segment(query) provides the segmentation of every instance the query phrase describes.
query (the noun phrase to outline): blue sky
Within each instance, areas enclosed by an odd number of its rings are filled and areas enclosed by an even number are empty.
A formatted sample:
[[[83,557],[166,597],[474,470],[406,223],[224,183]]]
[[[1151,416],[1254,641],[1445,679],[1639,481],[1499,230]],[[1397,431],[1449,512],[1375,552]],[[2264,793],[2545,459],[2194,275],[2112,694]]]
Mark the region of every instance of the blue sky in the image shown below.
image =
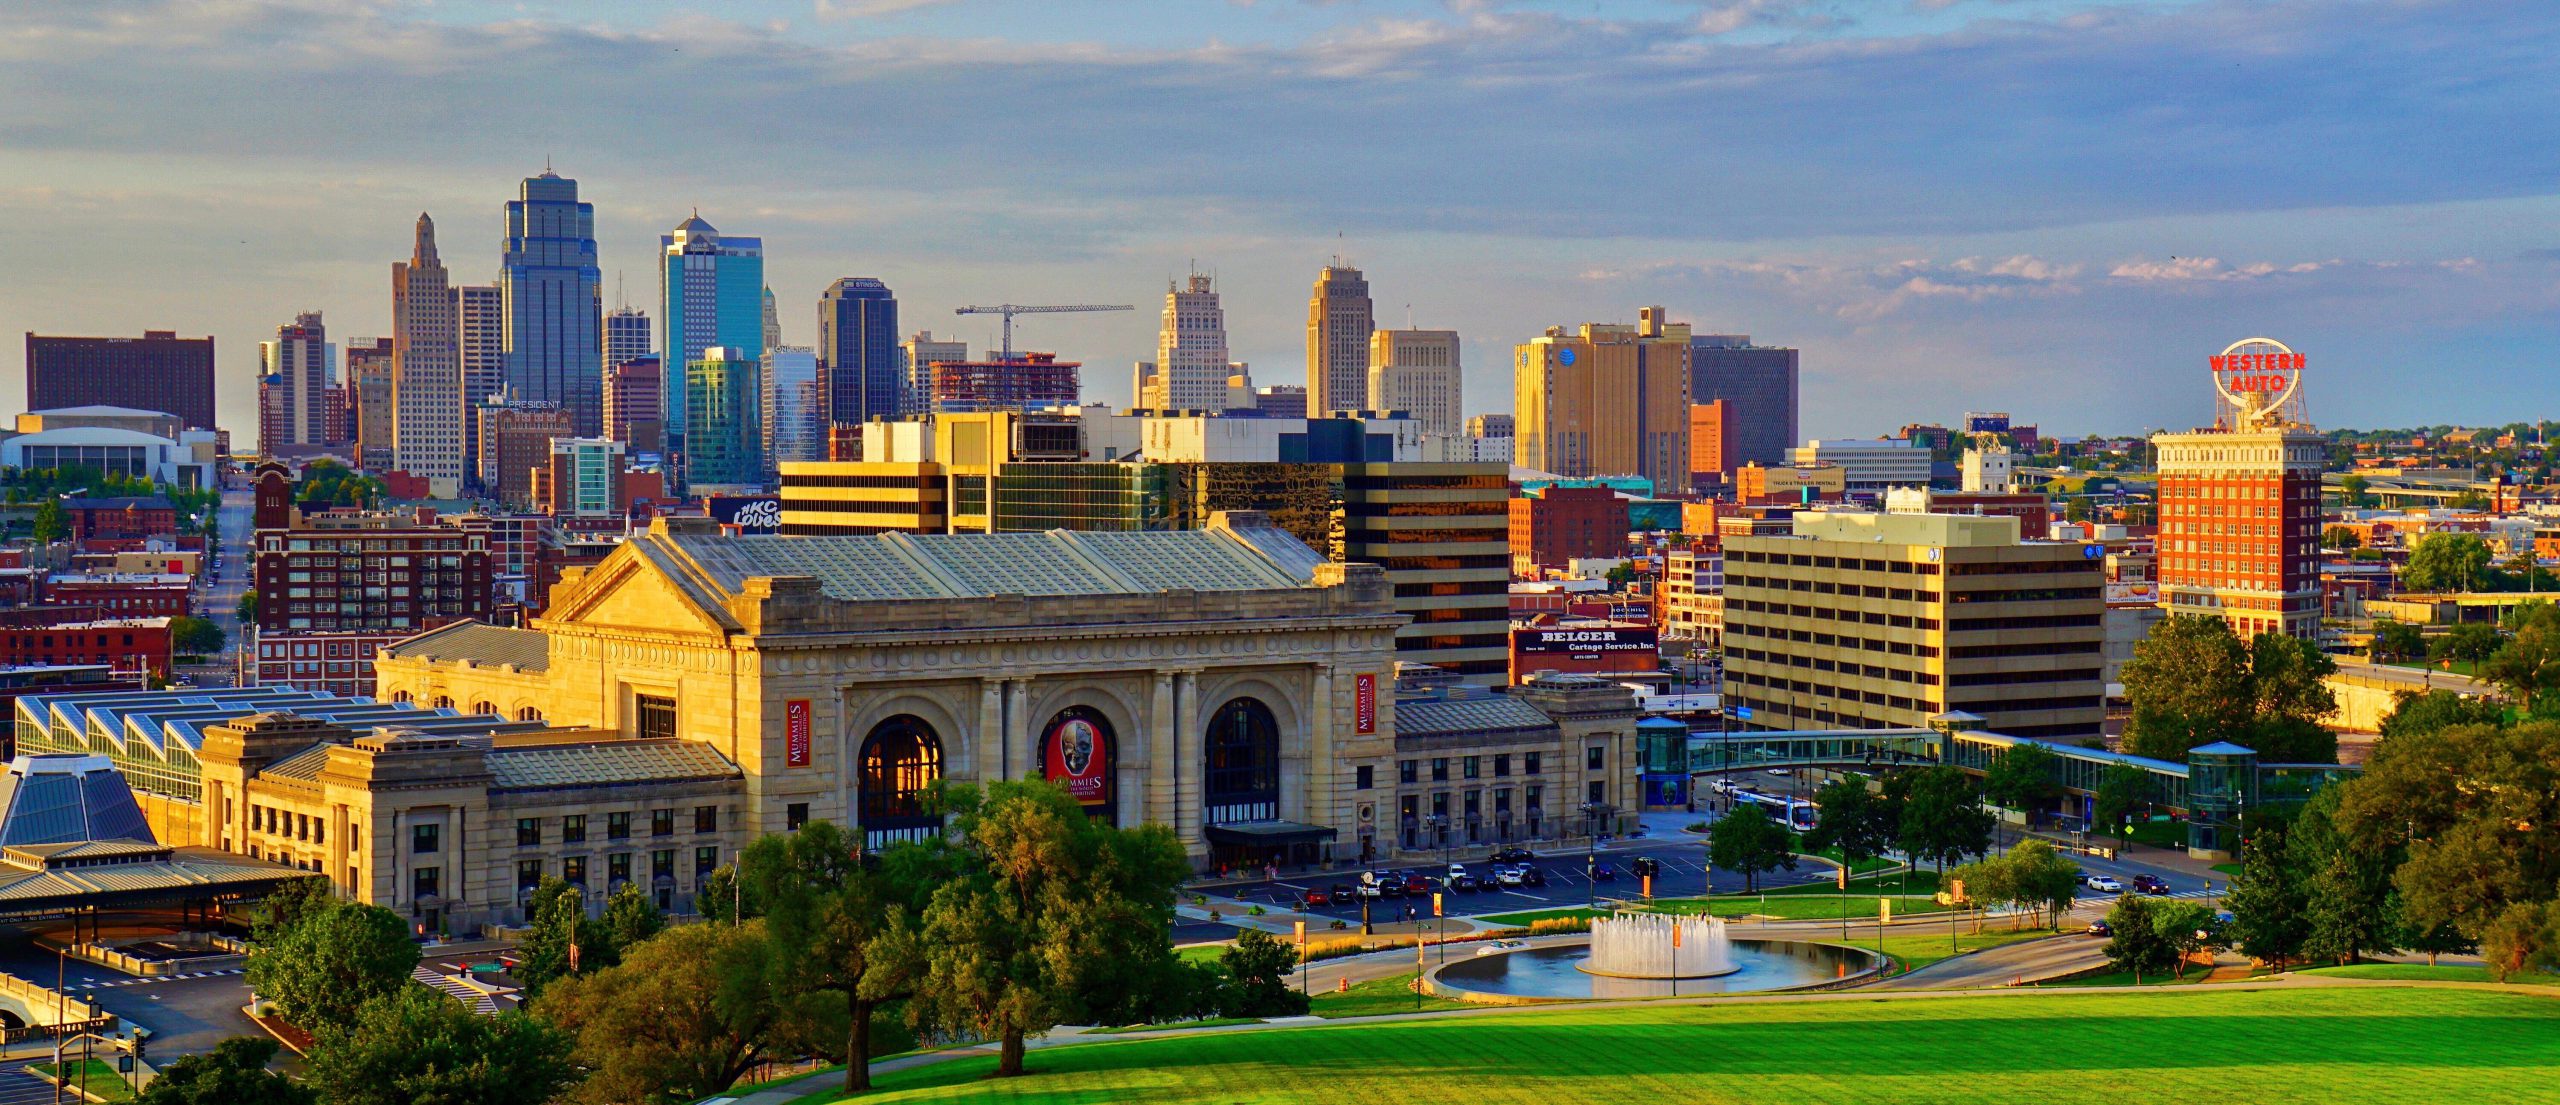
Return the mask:
[[[904,326],[988,340],[994,323],[949,314],[969,302],[1125,302],[1141,311],[1026,323],[1020,339],[1085,361],[1089,397],[1125,401],[1129,362],[1150,355],[1163,280],[1195,262],[1221,277],[1235,350],[1263,383],[1302,379],[1304,303],[1316,268],[1340,251],[1369,272],[1382,320],[1461,330],[1471,411],[1509,409],[1508,347],[1552,324],[1631,319],[1637,306],[1804,349],[1806,433],[1849,437],[1996,408],[2061,432],[2127,432],[2210,417],[2204,357],[2238,337],[2266,332],[2310,355],[2307,401],[2323,425],[2508,420],[2560,408],[2560,22],[2547,0],[2186,0],[2170,4],[2048,0],[1336,0],[1332,1],[784,0],[723,3],[0,2],[0,332],[211,332],[220,339],[226,421],[248,427],[256,340],[298,309],[322,308],[340,338],[384,331],[389,273],[418,210],[433,212],[458,279],[494,277],[501,202],[548,157],[598,205],[604,267],[650,304],[654,238],[696,206],[723,230],[763,236],[788,340],[810,340],[817,292],[838,275],[880,275],[901,293]],[[0,385],[22,396],[14,341]]]

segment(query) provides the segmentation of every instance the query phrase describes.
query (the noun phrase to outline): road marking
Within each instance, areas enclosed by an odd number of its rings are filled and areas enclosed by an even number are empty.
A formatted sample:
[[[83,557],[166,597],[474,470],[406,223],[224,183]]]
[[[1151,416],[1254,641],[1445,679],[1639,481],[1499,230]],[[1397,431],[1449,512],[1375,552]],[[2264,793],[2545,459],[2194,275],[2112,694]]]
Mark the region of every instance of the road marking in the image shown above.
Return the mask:
[[[206,978],[239,976],[245,973],[245,968],[231,968],[220,970],[188,973],[184,974],[100,981],[83,982],[70,988],[77,990],[85,990],[123,987]]]

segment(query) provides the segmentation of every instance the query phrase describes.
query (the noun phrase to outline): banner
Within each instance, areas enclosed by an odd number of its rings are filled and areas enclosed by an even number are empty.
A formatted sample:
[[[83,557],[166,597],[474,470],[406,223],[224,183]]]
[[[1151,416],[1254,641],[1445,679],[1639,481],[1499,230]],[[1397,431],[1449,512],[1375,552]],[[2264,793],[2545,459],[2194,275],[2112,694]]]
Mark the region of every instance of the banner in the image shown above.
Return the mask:
[[[1108,805],[1111,801],[1112,738],[1106,721],[1087,709],[1076,706],[1055,716],[1043,732],[1041,757],[1044,778],[1063,785],[1072,796],[1085,805]]]
[[[1377,720],[1377,676],[1373,673],[1355,674],[1355,733],[1365,735],[1375,733]]]
[[[787,700],[785,704],[786,736],[786,764],[790,767],[806,767],[812,764],[812,710],[810,700]]]

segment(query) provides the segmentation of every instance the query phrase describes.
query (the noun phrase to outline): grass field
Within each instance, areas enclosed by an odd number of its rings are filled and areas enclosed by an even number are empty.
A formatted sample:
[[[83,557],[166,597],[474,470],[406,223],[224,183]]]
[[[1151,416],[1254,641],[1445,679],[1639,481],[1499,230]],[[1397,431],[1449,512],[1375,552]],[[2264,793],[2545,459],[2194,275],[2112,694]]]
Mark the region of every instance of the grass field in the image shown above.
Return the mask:
[[[2485,983],[2491,981],[2484,967],[2465,966],[2383,963],[2366,963],[2346,966],[2305,969],[2296,973],[2337,977],[2399,981],[2444,981]],[[2517,975],[2509,980],[2510,985],[2560,986],[2560,974]]]
[[[2110,987],[2139,985],[2143,987],[2191,985],[2197,984],[2210,974],[2210,969],[2191,966],[2182,981],[2172,972],[2157,972],[2144,974],[2138,983],[2131,972],[2112,972],[2064,982],[2039,983],[2039,985],[2079,987]]]
[[[1960,954],[2056,935],[2052,929],[2011,930],[2004,927],[1986,927],[1981,933],[1960,932],[1952,940],[1943,932],[1927,934],[1897,932],[1886,937],[1881,948],[1888,955],[1900,961],[1906,970],[1919,968]],[[1853,925],[1849,939],[1828,941],[1873,949],[1878,947],[1872,927],[1862,932]]]
[[[112,1102],[134,1100],[125,1083],[126,1076],[118,1072],[112,1062],[94,1059],[86,1062],[85,1086],[89,1094],[101,1100]],[[75,1060],[64,1064],[69,1085],[82,1086],[83,1063]],[[53,1064],[49,1062],[30,1064],[30,1070],[42,1075],[52,1074]],[[65,1094],[67,1099],[77,1100],[76,1095]]]
[[[1712,911],[1715,916],[1730,918],[1757,915],[1786,920],[1837,920],[1843,908],[1835,890],[1828,894],[1777,894],[1763,900],[1757,896],[1727,895],[1709,899],[1691,898],[1658,900],[1650,904],[1651,911],[1688,914]],[[1525,926],[1533,921],[1559,917],[1607,916],[1611,911],[1574,907],[1480,916],[1477,920],[1503,926]],[[1944,912],[1930,897],[1895,898],[1893,915],[1897,918]],[[1877,915],[1877,895],[1851,893],[1846,907],[1853,923],[1863,920],[1871,925]]]
[[[1311,1014],[1330,1019],[1373,1016],[1386,1014],[1471,1008],[1469,1003],[1428,996],[1421,997],[1418,1007],[1411,986],[1414,974],[1405,974],[1352,985],[1348,992],[1320,991],[1311,996]]]
[[[1641,1101],[1815,1105],[1872,1103],[2050,1105],[2055,1101],[2316,1103],[2548,1103],[2560,1074],[2560,1003],[2501,993],[2366,988],[2272,992],[2191,986],[2152,993],[2044,993],[2032,997],[1734,1004],[1546,1011],[1079,1045],[1031,1052],[1028,1078],[985,1081],[992,1059],[968,1059],[884,1075],[866,1102],[1147,1103],[1151,1105],[1390,1101],[1412,1105]]]

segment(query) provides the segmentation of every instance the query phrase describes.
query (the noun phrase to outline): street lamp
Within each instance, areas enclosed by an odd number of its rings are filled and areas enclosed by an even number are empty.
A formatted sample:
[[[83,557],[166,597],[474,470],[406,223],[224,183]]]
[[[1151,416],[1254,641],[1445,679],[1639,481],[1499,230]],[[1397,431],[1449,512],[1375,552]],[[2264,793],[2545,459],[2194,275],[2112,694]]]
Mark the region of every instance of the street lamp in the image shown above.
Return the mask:
[[[1614,811],[1608,804],[1599,802],[1588,802],[1579,807],[1586,820],[1587,839],[1586,864],[1586,882],[1589,887],[1589,905],[1594,911],[1597,907],[1596,866],[1596,845],[1602,819],[1611,816]]]

